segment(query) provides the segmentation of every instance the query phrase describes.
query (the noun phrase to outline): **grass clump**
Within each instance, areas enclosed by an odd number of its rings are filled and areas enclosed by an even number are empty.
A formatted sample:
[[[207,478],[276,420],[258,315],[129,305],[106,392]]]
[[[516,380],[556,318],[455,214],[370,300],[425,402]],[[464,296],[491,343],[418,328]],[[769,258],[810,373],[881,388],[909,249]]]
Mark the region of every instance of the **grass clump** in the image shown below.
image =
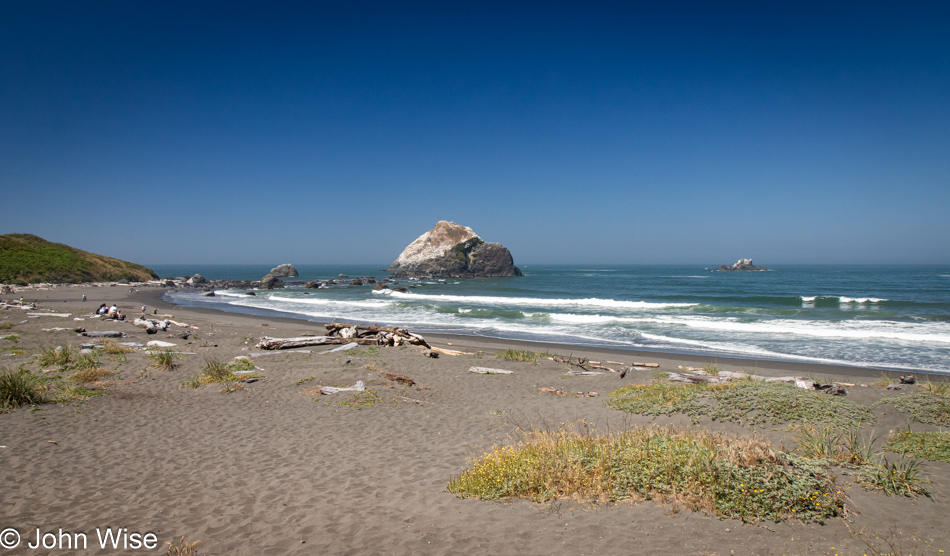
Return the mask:
[[[950,395],[933,393],[929,390],[917,393],[884,399],[876,403],[893,405],[898,411],[911,414],[913,419],[918,422],[950,427]]]
[[[546,352],[543,353],[524,350],[509,349],[511,348],[495,353],[496,358],[502,359],[506,361],[521,362],[527,362],[536,364],[538,359],[551,356]]]
[[[101,340],[97,342],[99,345],[99,351],[108,355],[124,355],[136,351],[132,347],[120,345],[111,340]]]
[[[42,403],[44,399],[43,392],[44,388],[39,378],[28,370],[23,368],[16,370],[0,369],[0,413],[4,413],[12,409],[25,405]]]
[[[932,498],[932,494],[926,486],[930,482],[921,477],[919,471],[920,461],[907,459],[902,453],[898,462],[891,463],[886,458],[882,458],[881,464],[868,466],[858,476],[858,480],[866,486],[879,489],[892,496],[901,496],[914,497],[922,495]]]
[[[820,521],[843,512],[843,499],[827,470],[778,451],[766,439],[656,427],[600,436],[582,435],[572,431],[534,431],[517,445],[498,448],[449,481],[448,490],[461,498],[473,497],[485,499],[528,498],[538,502],[561,498],[572,498],[605,502],[623,500],[658,500],[695,510],[705,510],[719,517],[737,518],[747,522],[795,518],[805,521]]]
[[[243,374],[239,376],[234,374],[235,372],[251,370],[255,368],[254,363],[247,359],[239,359],[230,364],[224,362],[216,359],[206,359],[202,370],[199,375],[183,383],[183,387],[197,388],[203,385],[219,383],[228,383],[235,382],[249,378],[260,378],[260,376],[255,374]]]
[[[73,382],[81,384],[98,382],[105,377],[114,374],[110,370],[99,367],[94,367],[77,371],[68,378]]]
[[[37,357],[37,361],[40,365],[48,367],[57,366],[64,369],[76,359],[76,352],[70,345],[66,345],[53,347],[51,346],[41,347]]]
[[[875,421],[872,409],[866,405],[818,392],[811,392],[785,383],[745,380],[722,384],[656,383],[623,387],[609,394],[608,406],[619,410],[646,415],[663,415],[686,414],[696,423],[701,416],[708,416],[715,420],[739,422],[762,426],[771,423],[800,422],[805,423],[829,423],[845,427]]]
[[[172,370],[178,366],[178,362],[182,355],[168,349],[150,351],[147,356],[153,361],[152,365],[162,370]]]
[[[184,536],[179,539],[177,545],[166,541],[167,549],[166,556],[198,556],[199,553],[197,545],[202,541],[187,542]]]
[[[913,432],[909,430],[905,430],[890,435],[885,446],[887,450],[908,456],[927,460],[936,461],[950,462],[950,432]]]

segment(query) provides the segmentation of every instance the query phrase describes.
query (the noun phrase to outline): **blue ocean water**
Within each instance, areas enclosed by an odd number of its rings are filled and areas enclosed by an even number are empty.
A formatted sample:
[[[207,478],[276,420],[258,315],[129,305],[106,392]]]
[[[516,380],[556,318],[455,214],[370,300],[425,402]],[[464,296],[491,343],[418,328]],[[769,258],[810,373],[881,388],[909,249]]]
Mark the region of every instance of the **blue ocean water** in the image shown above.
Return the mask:
[[[525,277],[488,279],[402,280],[400,285],[410,287],[410,293],[374,292],[371,286],[337,286],[324,290],[306,290],[299,286],[247,295],[242,291],[219,291],[216,297],[199,297],[193,292],[171,292],[166,297],[175,304],[261,314],[274,314],[318,321],[336,320],[406,326],[418,332],[440,332],[623,348],[683,352],[725,356],[857,365],[894,369],[916,369],[950,373],[950,266],[782,266],[766,272],[710,272],[702,266],[539,266],[523,267]],[[210,279],[258,279],[270,269],[262,266],[160,266],[154,267],[162,276],[180,276],[198,272]],[[385,265],[373,266],[298,266],[301,281],[334,278],[338,275],[386,277]]]

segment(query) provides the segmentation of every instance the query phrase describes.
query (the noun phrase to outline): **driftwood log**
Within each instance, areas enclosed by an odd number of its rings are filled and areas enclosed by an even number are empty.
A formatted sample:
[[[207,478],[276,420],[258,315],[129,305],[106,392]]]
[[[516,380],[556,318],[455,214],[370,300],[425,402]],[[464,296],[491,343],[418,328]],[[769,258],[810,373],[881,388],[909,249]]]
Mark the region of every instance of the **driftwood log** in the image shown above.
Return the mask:
[[[262,337],[256,347],[266,350],[290,349],[311,346],[356,343],[360,345],[382,345],[386,346],[417,345],[431,350],[431,347],[423,337],[412,333],[405,329],[393,328],[383,328],[376,325],[367,326],[342,323],[331,323],[325,325],[328,331],[327,335],[321,336],[306,336],[291,338],[280,338]]]
[[[354,386],[341,388],[337,387],[323,386],[320,391],[322,395],[329,395],[342,392],[349,392],[351,391],[360,392],[365,390],[365,385],[363,381],[357,381]]]
[[[514,374],[514,372],[509,370],[495,369],[494,368],[476,367],[472,366],[469,370],[469,372],[479,374]]]

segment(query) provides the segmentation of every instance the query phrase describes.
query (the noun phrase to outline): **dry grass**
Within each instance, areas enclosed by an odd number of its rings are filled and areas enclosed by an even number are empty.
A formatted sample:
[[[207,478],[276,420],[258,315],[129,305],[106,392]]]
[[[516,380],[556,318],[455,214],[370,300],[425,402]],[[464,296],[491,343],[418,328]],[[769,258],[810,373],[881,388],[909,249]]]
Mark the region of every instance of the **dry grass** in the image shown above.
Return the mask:
[[[169,542],[164,543],[168,546],[166,556],[198,556],[199,553],[197,545],[202,541],[196,541],[192,543],[186,542],[185,537],[181,537],[176,545]]]
[[[93,367],[77,371],[68,378],[72,381],[80,384],[87,383],[95,383],[105,377],[113,374],[113,372],[107,369],[99,367]]]

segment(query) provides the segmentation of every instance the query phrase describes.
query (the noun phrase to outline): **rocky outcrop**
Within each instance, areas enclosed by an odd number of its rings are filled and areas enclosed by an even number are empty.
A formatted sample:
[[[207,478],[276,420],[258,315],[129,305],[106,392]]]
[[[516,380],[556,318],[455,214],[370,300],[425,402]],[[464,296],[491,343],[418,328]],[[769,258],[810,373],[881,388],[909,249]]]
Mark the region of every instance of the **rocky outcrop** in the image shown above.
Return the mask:
[[[272,289],[283,288],[284,286],[283,282],[276,277],[270,274],[267,274],[261,279],[260,284],[260,289]]]
[[[471,228],[442,220],[433,229],[420,236],[406,248],[389,269],[392,278],[416,277],[457,278],[522,276],[522,271],[514,265],[512,256],[506,247],[498,243],[485,243]]]
[[[288,263],[279,265],[271,270],[268,274],[275,277],[298,277],[299,275],[297,269],[292,265]]]
[[[734,265],[730,266],[723,265],[718,268],[717,271],[764,271],[768,270],[767,268],[753,265],[752,263],[752,259],[739,259]]]

